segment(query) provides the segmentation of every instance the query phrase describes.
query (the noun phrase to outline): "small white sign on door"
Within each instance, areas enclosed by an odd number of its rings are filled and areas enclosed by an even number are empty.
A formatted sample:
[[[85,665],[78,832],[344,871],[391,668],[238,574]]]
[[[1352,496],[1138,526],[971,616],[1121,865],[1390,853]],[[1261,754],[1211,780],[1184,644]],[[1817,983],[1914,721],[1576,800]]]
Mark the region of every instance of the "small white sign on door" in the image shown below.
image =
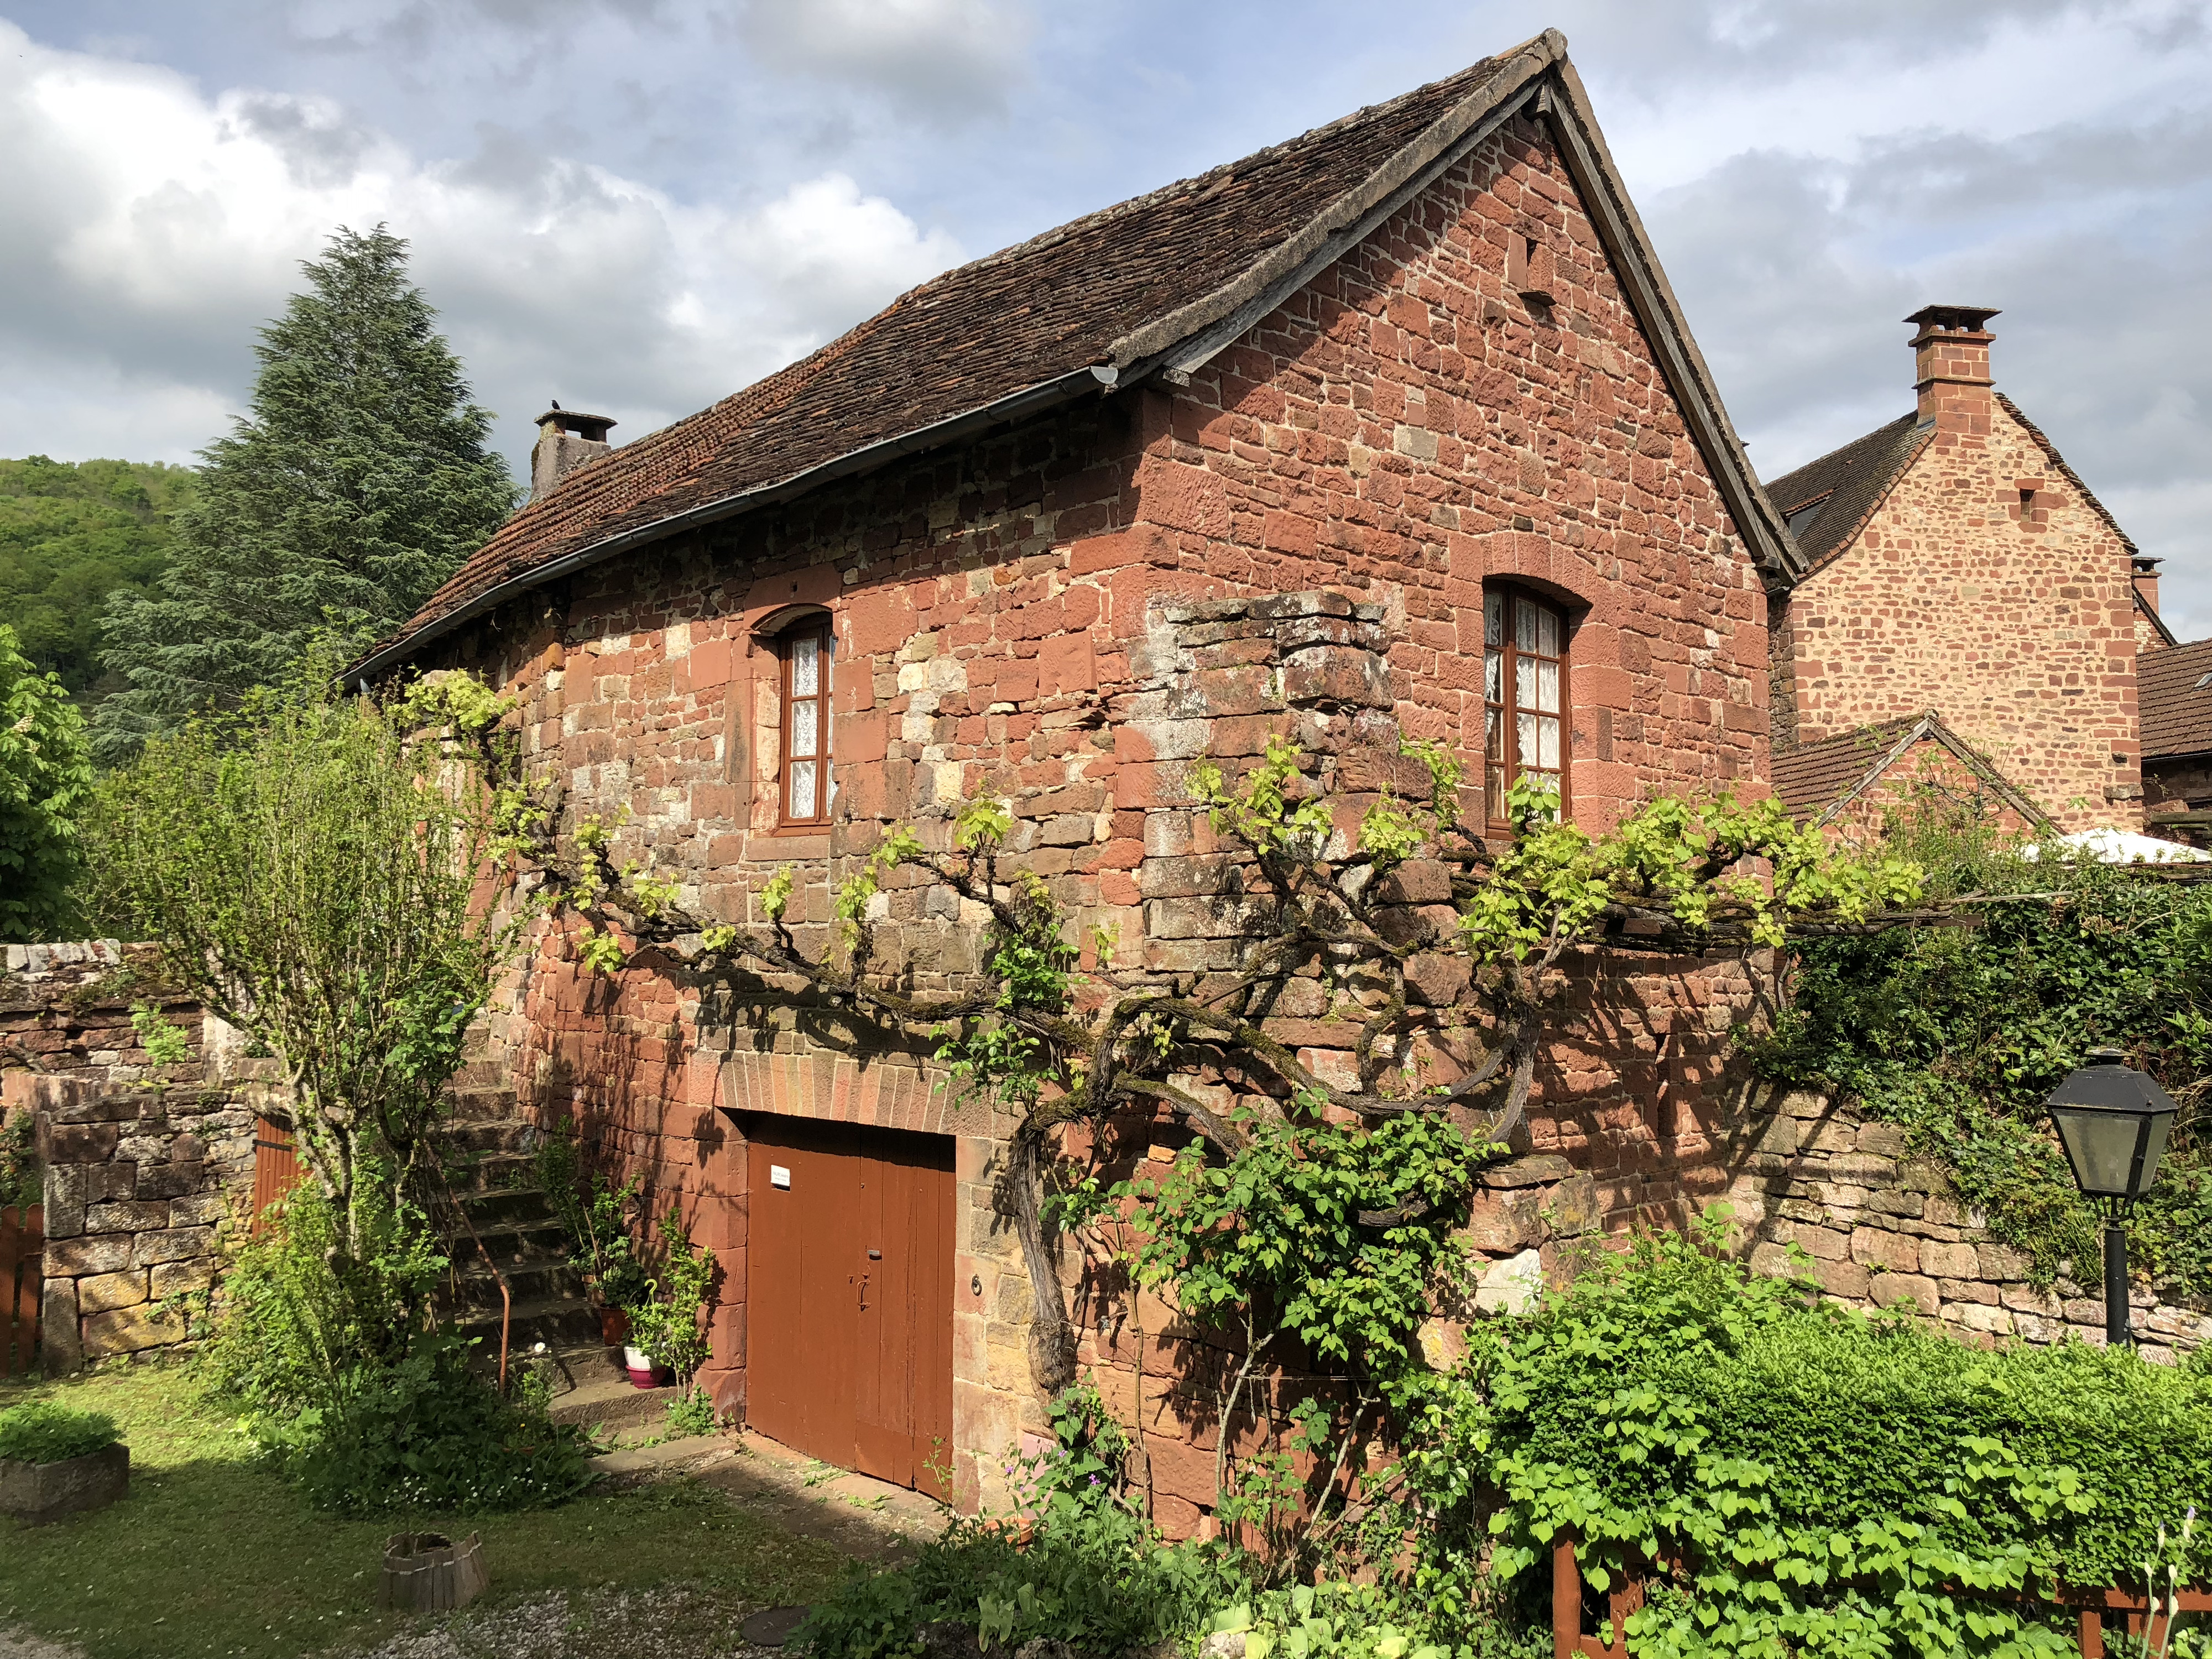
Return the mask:
[[[790,1189],[792,1183],[791,1170],[787,1167],[777,1164],[771,1164],[769,1172],[772,1188]]]

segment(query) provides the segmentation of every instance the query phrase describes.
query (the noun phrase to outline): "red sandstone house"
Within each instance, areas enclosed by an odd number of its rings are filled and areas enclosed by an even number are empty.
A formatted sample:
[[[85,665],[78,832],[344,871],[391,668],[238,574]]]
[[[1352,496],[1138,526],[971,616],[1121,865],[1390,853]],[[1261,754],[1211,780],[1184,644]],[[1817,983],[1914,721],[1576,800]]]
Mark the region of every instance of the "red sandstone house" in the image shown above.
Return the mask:
[[[1522,769],[1557,775],[1574,818],[1595,829],[1657,792],[1759,786],[1767,768],[1768,603],[1798,572],[1794,544],[1752,473],[1555,33],[1448,79],[926,283],[811,357],[683,422],[609,452],[605,418],[547,412],[532,500],[364,672],[468,665],[517,694],[532,764],[560,769],[577,811],[628,814],[616,852],[681,879],[688,905],[744,922],[771,872],[789,866],[818,925],[832,884],[896,822],[941,839],[957,804],[987,792],[1012,801],[1023,858],[1130,961],[1165,975],[1200,970],[1231,946],[1210,923],[1182,766],[1199,755],[1252,755],[1273,730],[1407,732],[1446,739],[1470,761],[1474,812]],[[991,1183],[1008,1117],[939,1088],[922,1057],[773,984],[712,1001],[644,968],[595,981],[552,930],[492,1030],[536,1114],[577,1118],[598,1146],[680,1200],[724,1265],[708,1378],[726,1409],[828,1460],[920,1483],[948,1463],[962,1504],[1002,1496],[1001,1460],[1044,1423],[1023,1352],[1030,1291]],[[1740,963],[1627,957],[1589,972],[1588,1020],[1547,1057],[1528,1170],[1599,1218],[1662,1217],[1729,1181],[1714,1160],[1717,1058],[1752,990]],[[1158,1318],[1108,1299],[1070,1259],[1085,1365],[1147,1434],[1162,1518],[1188,1529],[1209,1497],[1210,1456],[1184,1421]],[[974,969],[978,929],[948,895],[913,886],[881,895],[880,945],[925,989]],[[1280,1027],[1321,1066],[1351,1042],[1319,986]],[[1239,639],[1192,602],[1240,595]],[[1542,1265],[1524,1230],[1501,1247],[1516,1274]]]
[[[1929,305],[1911,316],[1917,405],[1912,412],[1768,484],[1806,565],[1792,592],[1771,608],[1774,783],[1794,808],[1827,821],[1870,826],[1899,786],[1925,781],[1962,799],[1981,799],[2013,830],[2142,829],[2144,737],[2138,710],[2137,653],[2174,643],[2157,610],[2157,560],[2145,557],[2044,434],[1992,383],[1989,307]]]

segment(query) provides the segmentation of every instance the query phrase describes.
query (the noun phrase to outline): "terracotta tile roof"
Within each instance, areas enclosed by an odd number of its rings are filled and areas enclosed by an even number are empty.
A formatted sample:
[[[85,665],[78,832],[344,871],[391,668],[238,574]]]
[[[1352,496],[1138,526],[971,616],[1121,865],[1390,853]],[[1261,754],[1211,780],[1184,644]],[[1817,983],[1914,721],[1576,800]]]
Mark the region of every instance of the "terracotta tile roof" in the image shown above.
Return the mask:
[[[2212,684],[2199,684],[2212,676],[2212,639],[2139,653],[2136,662],[2142,755],[2146,761],[2212,752]]]
[[[1515,110],[1546,113],[1731,514],[1770,580],[1786,580],[1796,558],[1747,459],[1596,126],[1562,36],[1549,31],[1510,52],[1228,165],[1088,216],[925,283],[819,351],[709,408],[580,467],[509,521],[431,598],[406,629],[349,672],[383,673],[441,634],[537,582],[690,525],[734,514],[1099,389],[1200,364],[1379,224],[1401,203]]]
[[[416,631],[504,581],[592,544],[802,472],[875,442],[900,436],[1105,361],[1119,339],[1218,290],[1354,188],[1507,64],[1503,56],[1220,167],[1089,216],[925,283],[822,349],[710,407],[578,468],[545,496],[523,508],[429,599],[408,629]]]
[[[1810,570],[1837,552],[1857,532],[1932,435],[1933,428],[1921,428],[1916,415],[1909,414],[1767,484],[1768,494],[1786,520]]]
[[[1953,732],[1936,713],[1933,711],[1874,724],[1772,756],[1769,775],[1777,793],[1795,816],[1823,823],[1873,786],[1923,741],[1941,744],[2031,823],[2045,824],[2049,819],[2028,796],[2011,784],[1985,755]]]

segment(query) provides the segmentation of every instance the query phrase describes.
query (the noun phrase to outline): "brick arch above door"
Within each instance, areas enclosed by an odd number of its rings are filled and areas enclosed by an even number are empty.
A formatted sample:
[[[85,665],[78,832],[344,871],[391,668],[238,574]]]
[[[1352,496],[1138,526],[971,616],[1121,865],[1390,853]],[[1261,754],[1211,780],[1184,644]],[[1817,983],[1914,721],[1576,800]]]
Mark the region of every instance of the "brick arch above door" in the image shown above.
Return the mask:
[[[862,1058],[826,1054],[798,1054],[740,1051],[728,1055],[722,1065],[721,1103],[724,1109],[929,1133],[991,1136],[1000,1131],[988,1101],[972,1095],[961,1097],[946,1073],[881,1056]]]

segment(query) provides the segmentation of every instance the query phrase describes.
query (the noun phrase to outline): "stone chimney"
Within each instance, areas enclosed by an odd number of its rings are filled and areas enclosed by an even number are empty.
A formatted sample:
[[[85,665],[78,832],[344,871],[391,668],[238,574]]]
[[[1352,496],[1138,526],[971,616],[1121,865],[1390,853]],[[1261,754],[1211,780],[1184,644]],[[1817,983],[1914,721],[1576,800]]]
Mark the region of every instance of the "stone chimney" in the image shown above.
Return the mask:
[[[1989,350],[1994,337],[1984,327],[1988,319],[2000,313],[1996,308],[1931,304],[1904,319],[1919,326],[1911,342],[1916,353],[1916,383],[1920,424],[1935,424],[1940,435],[1986,437],[1990,430],[1992,398]]]
[[[532,452],[531,500],[534,501],[550,492],[562,477],[578,466],[611,450],[605,436],[616,422],[607,417],[562,410],[556,402],[536,420],[540,432]]]
[[[2157,567],[2163,562],[2160,557],[2137,555],[2132,560],[2131,576],[2135,592],[2150,614],[2155,617],[2159,614],[2159,577]]]

